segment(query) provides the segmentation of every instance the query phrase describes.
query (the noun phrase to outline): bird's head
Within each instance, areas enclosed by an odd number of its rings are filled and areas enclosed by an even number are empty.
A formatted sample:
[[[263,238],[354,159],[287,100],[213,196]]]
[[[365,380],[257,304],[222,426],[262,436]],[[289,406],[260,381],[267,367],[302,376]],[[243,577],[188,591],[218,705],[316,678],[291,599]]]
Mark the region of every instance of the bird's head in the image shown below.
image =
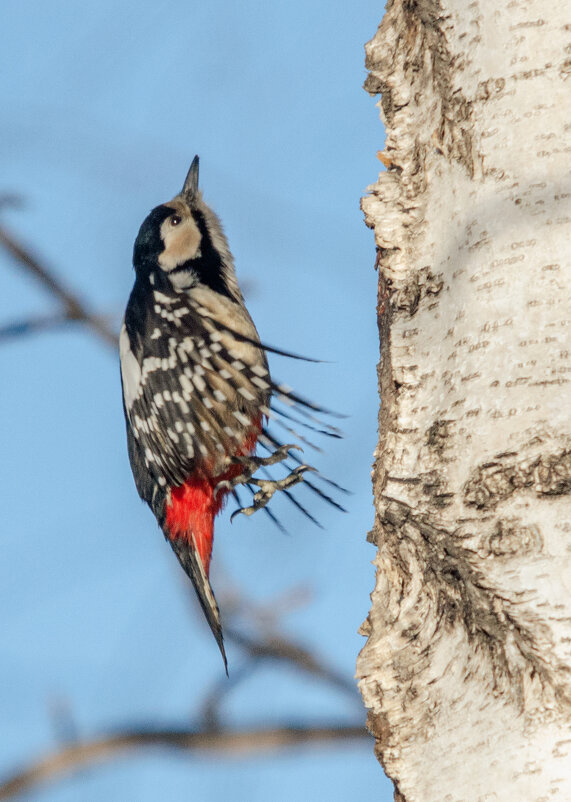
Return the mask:
[[[167,287],[177,292],[187,291],[198,285],[206,286],[234,300],[241,300],[241,294],[236,279],[232,256],[219,219],[206,204],[198,187],[199,157],[195,156],[187,175],[182,191],[171,200],[153,209],[142,224],[134,245],[133,262],[138,278],[157,286]]]

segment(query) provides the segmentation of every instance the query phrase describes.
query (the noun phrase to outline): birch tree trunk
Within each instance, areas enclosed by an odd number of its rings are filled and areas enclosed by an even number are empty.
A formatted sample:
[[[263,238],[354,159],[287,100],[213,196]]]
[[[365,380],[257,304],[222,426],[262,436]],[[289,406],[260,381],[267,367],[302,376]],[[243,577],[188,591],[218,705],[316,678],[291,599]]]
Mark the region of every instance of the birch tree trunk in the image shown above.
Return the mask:
[[[379,440],[374,471],[376,521],[370,537],[378,548],[376,584],[364,633],[369,637],[357,663],[360,685],[381,763],[396,786],[395,798],[405,802],[571,800],[571,446],[570,407],[571,95],[571,4],[564,0],[389,0],[386,16],[367,50],[368,92],[382,95],[381,108],[387,131],[383,173],[362,202],[367,224],[375,230],[379,275],[378,316],[381,346]]]

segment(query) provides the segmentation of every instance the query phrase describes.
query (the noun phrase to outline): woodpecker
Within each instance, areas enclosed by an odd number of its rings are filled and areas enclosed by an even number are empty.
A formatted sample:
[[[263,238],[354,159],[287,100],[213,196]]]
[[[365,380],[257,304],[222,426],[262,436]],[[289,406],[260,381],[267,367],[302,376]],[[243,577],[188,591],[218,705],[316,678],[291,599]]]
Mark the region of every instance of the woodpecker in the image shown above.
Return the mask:
[[[290,408],[280,413],[289,422],[282,425],[304,442],[308,441],[287,425],[292,420],[331,436],[340,436],[335,426],[317,420],[315,412],[328,412],[271,379],[266,352],[273,351],[289,356],[297,356],[262,344],[246,307],[236,276],[233,260],[220,220],[204,201],[198,187],[199,156],[194,158],[181,192],[170,201],[154,208],[141,225],[133,250],[135,278],[120,334],[120,363],[129,459],[139,495],[151,508],[162,531],[192,583],[227,668],[219,610],[209,579],[215,518],[231,492],[238,500],[237,487],[245,484],[254,496],[252,505],[235,511],[250,514],[265,506],[276,490],[288,491],[311,469],[291,451],[300,446],[281,443],[267,428],[268,419],[280,416],[271,408],[273,399]],[[282,462],[290,471],[278,480],[256,477],[256,471]],[[334,506],[341,506],[311,482],[309,486]],[[262,445],[270,456],[255,456],[256,445]],[[292,499],[312,521],[314,516]],[[292,407],[301,414],[292,418]]]

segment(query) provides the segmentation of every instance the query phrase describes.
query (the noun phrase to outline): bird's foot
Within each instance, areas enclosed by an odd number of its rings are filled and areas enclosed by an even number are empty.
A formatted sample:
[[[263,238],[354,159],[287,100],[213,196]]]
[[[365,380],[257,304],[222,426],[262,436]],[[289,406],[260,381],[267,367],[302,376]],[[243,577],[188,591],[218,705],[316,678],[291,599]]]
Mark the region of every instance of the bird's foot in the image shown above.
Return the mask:
[[[241,466],[242,470],[240,474],[230,479],[224,480],[218,483],[215,490],[216,495],[222,490],[230,491],[239,485],[253,485],[259,488],[253,498],[253,504],[248,507],[241,507],[232,513],[231,520],[238,514],[242,513],[249,516],[258,510],[264,508],[277,491],[286,491],[302,481],[306,471],[314,471],[315,469],[308,465],[304,464],[299,465],[292,469],[288,475],[279,480],[256,478],[254,475],[259,468],[274,465],[288,459],[288,452],[293,449],[302,450],[296,445],[286,444],[276,449],[269,457],[243,456],[232,458],[232,463]]]
[[[252,506],[242,507],[233,512],[230,519],[232,521],[237,514],[241,513],[248,516],[265,507],[273,496],[276,491],[286,491],[303,480],[305,471],[314,471],[315,469],[307,465],[303,464],[295,467],[285,478],[277,480],[250,478],[248,483],[256,486],[260,489],[254,494]]]

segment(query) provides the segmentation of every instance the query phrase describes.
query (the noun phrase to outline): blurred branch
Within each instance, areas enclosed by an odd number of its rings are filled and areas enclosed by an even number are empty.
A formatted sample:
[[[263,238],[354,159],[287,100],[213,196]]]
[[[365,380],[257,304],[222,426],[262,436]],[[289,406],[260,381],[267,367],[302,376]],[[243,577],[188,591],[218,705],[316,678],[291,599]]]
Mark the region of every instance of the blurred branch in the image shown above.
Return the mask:
[[[60,775],[68,774],[88,765],[116,759],[123,753],[149,747],[174,749],[188,752],[203,751],[243,757],[290,747],[354,739],[371,738],[363,725],[349,726],[334,724],[319,726],[289,726],[243,730],[180,730],[176,729],[134,730],[67,746],[30,765],[0,783],[0,800],[10,799]]]
[[[54,735],[57,741],[63,745],[79,741],[79,730],[69,701],[66,697],[58,696],[49,700],[49,713],[52,724]]]
[[[263,640],[249,637],[235,630],[226,628],[226,637],[248,652],[253,659],[266,659],[285,662],[304,672],[317,677],[352,697],[361,705],[361,700],[354,682],[338,672],[327,666],[308,650],[282,637],[267,637]]]
[[[233,669],[229,675],[219,679],[214,682],[201,705],[201,718],[204,728],[211,730],[216,730],[220,728],[220,711],[227,698],[230,694],[241,682],[250,678],[257,668],[261,667],[261,662],[250,659],[237,669]]]
[[[313,600],[314,596],[312,589],[306,584],[300,584],[286,589],[271,600],[266,599],[263,604],[257,603],[245,596],[242,590],[234,583],[230,574],[225,569],[218,560],[218,574],[224,576],[224,590],[221,599],[225,614],[225,619],[233,622],[240,618],[248,623],[255,622],[260,632],[267,633],[274,631],[278,628],[283,617],[295,610],[303,609]]]
[[[25,335],[56,328],[69,324],[70,320],[67,313],[63,312],[58,314],[39,316],[0,326],[0,340],[13,338]]]
[[[38,258],[25,248],[4,228],[0,226],[0,244],[19,265],[41,282],[46,289],[64,305],[64,312],[60,318],[72,321],[80,321],[92,329],[92,331],[109,345],[116,349],[118,345],[118,337],[103,318],[92,314],[78,297],[73,293],[40,262]],[[27,333],[32,330],[28,320],[28,327],[24,326],[22,333]],[[10,336],[14,336],[14,326],[6,328],[13,331]]]

